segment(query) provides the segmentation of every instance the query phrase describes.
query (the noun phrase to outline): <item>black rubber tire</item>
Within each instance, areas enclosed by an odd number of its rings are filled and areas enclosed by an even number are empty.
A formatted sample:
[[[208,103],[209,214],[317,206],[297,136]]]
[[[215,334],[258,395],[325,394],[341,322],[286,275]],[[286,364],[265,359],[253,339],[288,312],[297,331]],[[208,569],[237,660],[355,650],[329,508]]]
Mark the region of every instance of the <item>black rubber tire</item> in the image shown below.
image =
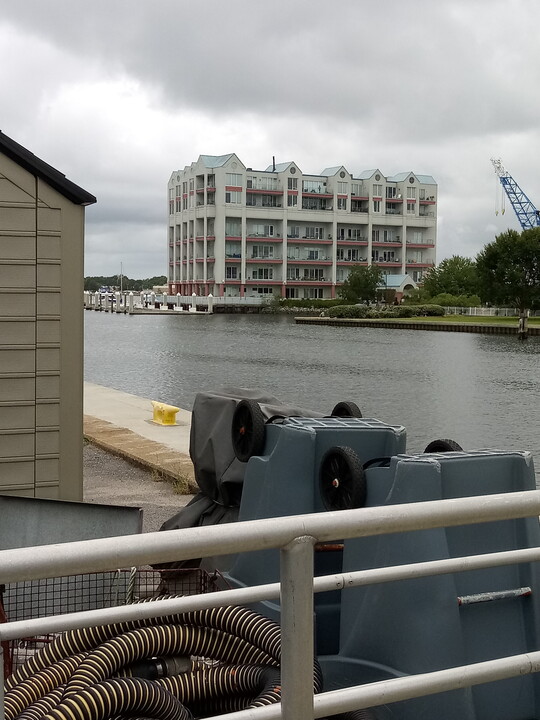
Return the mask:
[[[462,451],[463,449],[458,443],[453,440],[449,439],[440,439],[432,441],[428,444],[423,453],[441,453],[457,451]]]
[[[343,401],[337,403],[331,412],[331,417],[355,418],[362,418],[362,413],[360,409],[357,404],[351,401]]]
[[[325,508],[331,511],[364,507],[366,499],[366,480],[362,465],[356,453],[350,447],[336,446],[329,449],[322,458],[319,471],[319,485],[321,497]]]
[[[247,462],[251,456],[262,454],[264,448],[265,438],[265,419],[258,403],[252,400],[246,399],[240,401],[236,407],[233,417],[231,431],[233,449],[235,454],[236,458],[242,462]]]

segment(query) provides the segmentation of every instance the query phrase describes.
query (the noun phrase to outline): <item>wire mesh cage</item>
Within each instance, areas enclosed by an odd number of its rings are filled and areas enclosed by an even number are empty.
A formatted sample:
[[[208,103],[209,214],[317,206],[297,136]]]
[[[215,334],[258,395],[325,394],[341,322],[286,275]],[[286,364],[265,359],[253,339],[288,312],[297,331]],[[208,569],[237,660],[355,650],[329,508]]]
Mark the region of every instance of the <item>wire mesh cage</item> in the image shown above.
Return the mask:
[[[164,569],[158,570],[146,567],[121,569],[111,572],[93,573],[8,584],[0,586],[0,620],[8,622],[111,607],[128,604],[149,598],[167,595],[192,595],[212,592],[224,588],[222,576],[218,572],[210,573],[200,568]],[[51,641],[54,635],[46,635],[13,641],[5,646],[5,675],[8,675],[42,647]]]

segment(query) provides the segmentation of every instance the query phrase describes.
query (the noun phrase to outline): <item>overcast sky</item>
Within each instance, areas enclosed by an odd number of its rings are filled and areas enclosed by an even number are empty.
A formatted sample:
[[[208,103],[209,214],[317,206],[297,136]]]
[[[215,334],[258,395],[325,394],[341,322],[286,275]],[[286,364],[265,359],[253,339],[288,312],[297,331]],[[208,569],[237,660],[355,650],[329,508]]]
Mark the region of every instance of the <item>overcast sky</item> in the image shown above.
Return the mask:
[[[433,175],[439,186],[438,261],[455,254],[472,257],[501,231],[520,227],[508,202],[503,216],[491,156],[499,157],[530,199],[540,208],[540,42],[540,3],[536,0],[387,0],[378,3],[367,0],[191,0],[92,0],[27,0],[3,3],[0,19],[0,129],[97,197],[98,203],[86,210],[86,275],[112,275],[122,271],[132,278],[166,274],[167,183],[171,173],[205,154],[236,153],[247,166],[262,170],[272,162],[294,161],[308,174],[341,164],[354,174],[376,167],[388,176],[404,171]]]

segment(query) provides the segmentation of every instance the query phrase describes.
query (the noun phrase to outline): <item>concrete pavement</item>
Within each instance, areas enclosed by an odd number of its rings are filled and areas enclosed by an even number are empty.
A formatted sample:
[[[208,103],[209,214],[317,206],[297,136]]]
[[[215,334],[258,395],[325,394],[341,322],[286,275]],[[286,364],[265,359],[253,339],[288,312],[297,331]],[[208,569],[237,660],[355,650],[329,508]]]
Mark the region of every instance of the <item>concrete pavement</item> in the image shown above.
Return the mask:
[[[193,476],[193,468],[189,455],[189,439],[191,420],[191,412],[181,409],[177,414],[177,424],[173,426],[164,426],[152,422],[153,409],[151,400],[92,383],[84,383],[84,436],[91,443],[123,458],[150,470],[159,478],[168,478],[176,481],[177,489],[187,494],[195,492],[197,488]]]

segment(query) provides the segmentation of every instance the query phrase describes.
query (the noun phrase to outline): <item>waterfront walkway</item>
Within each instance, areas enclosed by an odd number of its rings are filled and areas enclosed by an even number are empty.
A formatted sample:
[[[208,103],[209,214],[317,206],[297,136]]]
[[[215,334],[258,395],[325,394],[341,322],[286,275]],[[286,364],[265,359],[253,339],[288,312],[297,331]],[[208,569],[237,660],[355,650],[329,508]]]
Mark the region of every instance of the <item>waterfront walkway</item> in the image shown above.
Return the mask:
[[[84,382],[84,436],[86,440],[110,452],[156,473],[160,477],[185,482],[187,494],[196,490],[193,478],[193,468],[189,455],[189,440],[191,421],[191,412],[181,409],[177,415],[177,424],[173,426],[163,426],[152,422],[153,409],[151,399],[143,398],[99,385]]]

